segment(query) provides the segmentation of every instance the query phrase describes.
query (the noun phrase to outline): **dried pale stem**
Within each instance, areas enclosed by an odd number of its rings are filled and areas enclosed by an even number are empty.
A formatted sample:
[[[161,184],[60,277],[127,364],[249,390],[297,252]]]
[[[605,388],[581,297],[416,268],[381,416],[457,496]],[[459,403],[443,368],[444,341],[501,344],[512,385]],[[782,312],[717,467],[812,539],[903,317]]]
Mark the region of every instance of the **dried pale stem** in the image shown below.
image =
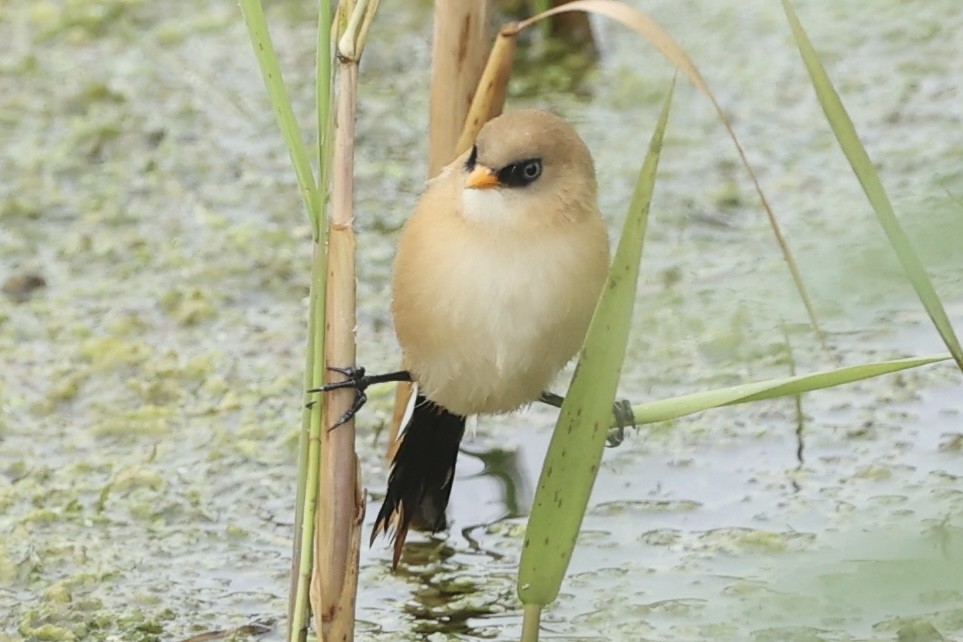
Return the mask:
[[[344,389],[330,392],[323,411],[318,511],[316,517],[315,559],[312,586],[312,601],[319,640],[327,639],[350,642],[353,638],[361,528],[364,506],[357,456],[354,449],[355,437],[354,421],[349,421],[334,429],[334,423],[350,408],[354,398],[354,390]],[[344,6],[349,17],[338,44],[338,70],[339,82],[332,177],[332,216],[328,234],[326,319],[324,367],[349,366],[356,362],[355,326],[356,315],[355,238],[353,228],[353,169],[359,59],[364,45],[364,38],[378,4],[377,0],[361,0],[352,7]]]
[[[352,539],[360,539],[357,515],[364,508],[356,501],[359,494],[354,422],[349,421],[332,431],[332,424],[351,407],[354,392],[350,389],[328,392],[321,438],[322,455],[314,573],[319,591],[313,597],[316,627],[323,639],[350,639],[353,622],[353,597],[357,588],[345,582],[352,577],[348,570],[358,559],[351,559]],[[326,320],[325,366],[353,365],[356,359],[355,342],[355,240],[352,226],[353,148],[358,66],[354,60],[339,64],[340,92],[338,99],[332,201],[332,220],[329,232]],[[334,634],[334,629],[344,630],[347,625],[349,638]]]
[[[485,64],[489,44],[489,26],[492,13],[492,0],[435,0],[430,106],[429,149],[429,178],[434,176],[456,156],[455,148],[462,131],[473,95]],[[394,411],[389,438],[388,459],[392,457],[403,415],[413,387],[408,382],[397,385]]]
[[[518,29],[516,24],[512,23],[503,27],[499,32],[492,47],[488,60],[478,84],[453,155],[456,156],[468,149],[485,123],[501,113],[503,109],[516,48]]]
[[[463,127],[470,103],[485,64],[489,43],[490,1],[466,1],[436,0],[433,41],[430,110],[429,155],[429,176],[434,176],[455,157],[455,146]]]

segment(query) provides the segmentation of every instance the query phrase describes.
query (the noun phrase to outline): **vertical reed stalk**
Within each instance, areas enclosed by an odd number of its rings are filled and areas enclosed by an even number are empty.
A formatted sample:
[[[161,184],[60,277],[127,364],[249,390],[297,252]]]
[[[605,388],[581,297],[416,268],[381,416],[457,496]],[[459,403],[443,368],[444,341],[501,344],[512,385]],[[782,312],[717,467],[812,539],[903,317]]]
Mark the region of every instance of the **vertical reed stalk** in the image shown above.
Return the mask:
[[[315,521],[319,483],[320,461],[321,407],[320,403],[306,406],[303,413],[301,434],[299,440],[299,462],[297,495],[292,557],[291,588],[289,599],[288,642],[304,642],[307,634],[309,591],[314,562]],[[308,344],[306,356],[305,389],[316,388],[323,380],[323,359],[319,358],[324,341],[326,282],[325,278],[326,258],[324,238],[313,243],[312,268],[309,302]]]
[[[330,0],[320,0],[316,52],[316,109],[318,132],[318,148],[320,209],[312,225],[313,232],[312,264],[309,303],[308,338],[303,389],[308,390],[322,384],[324,375],[322,353],[324,344],[326,287],[327,237],[323,217],[328,191],[330,166],[332,157],[330,140],[333,127],[332,82],[332,14]],[[298,480],[292,554],[291,584],[289,599],[287,638],[289,642],[304,642],[307,634],[309,590],[314,561],[313,548],[320,467],[321,406],[323,399],[319,397],[316,408],[308,403],[302,414],[302,427],[299,438]]]
[[[312,597],[318,640],[353,641],[361,529],[364,507],[355,443],[354,421],[350,420],[334,429],[340,417],[351,408],[355,392],[348,389],[330,392],[322,411],[321,454]],[[332,176],[332,213],[328,232],[324,375],[329,380],[327,368],[353,366],[356,360],[355,328],[356,324],[355,238],[353,227],[353,171],[358,72],[358,66],[366,33],[378,5],[378,0],[359,0],[355,5],[343,4],[340,19],[350,14],[338,44],[338,91]]]
[[[260,0],[240,0],[240,6],[271,103],[298,179],[299,190],[304,200],[314,242],[304,385],[306,390],[320,385],[323,373],[322,360],[318,357],[324,342],[325,265],[326,240],[322,223],[328,183],[325,178],[330,157],[329,146],[323,128],[319,140],[319,155],[322,179],[316,184],[308,154],[293,112],[276,53],[271,41]],[[288,642],[300,642],[305,639],[308,616],[308,591],[312,565],[316,498],[318,485],[319,444],[321,411],[319,405],[308,406],[302,411],[302,428],[299,436],[297,492],[288,614]],[[330,122],[330,6],[327,0],[321,0],[319,37],[318,96],[317,109],[319,122]]]
[[[453,159],[455,146],[462,129],[469,107],[487,58],[490,42],[491,0],[436,0],[433,38],[429,141],[429,177],[434,176]]]
[[[355,429],[353,419],[332,430],[339,417],[350,409],[355,391],[346,389],[327,393],[321,439],[322,462],[320,480],[320,499],[317,520],[315,575],[319,581],[320,595],[313,595],[317,631],[323,632],[322,638],[347,639],[339,635],[329,636],[332,628],[342,628],[345,617],[353,621],[353,601],[344,600],[348,591],[353,596],[357,588],[347,585],[349,566],[357,564],[357,558],[350,559],[353,538],[360,541],[360,517],[364,508],[355,501],[360,491],[357,484],[357,460],[354,449]],[[332,221],[329,229],[326,336],[324,362],[326,366],[352,366],[356,363],[355,328],[356,323],[355,238],[352,226],[353,164],[353,147],[356,103],[357,61],[343,59],[339,64],[340,95],[337,100],[332,200]]]
[[[319,579],[320,595],[313,595],[316,629],[324,640],[332,627],[342,628],[344,618],[354,619],[352,605],[343,599],[347,590],[353,595],[357,587],[346,586],[349,565],[358,561],[350,559],[352,537],[360,541],[359,514],[363,512],[363,505],[357,505],[357,463],[354,448],[355,432],[354,421],[350,420],[333,431],[332,426],[351,406],[355,392],[348,389],[329,393],[323,411],[323,431],[320,436],[322,457],[314,574]],[[356,360],[355,330],[355,239],[352,225],[353,147],[356,101],[357,61],[343,61],[339,64],[340,92],[337,102],[331,221],[327,257],[326,333],[324,366],[353,366]]]

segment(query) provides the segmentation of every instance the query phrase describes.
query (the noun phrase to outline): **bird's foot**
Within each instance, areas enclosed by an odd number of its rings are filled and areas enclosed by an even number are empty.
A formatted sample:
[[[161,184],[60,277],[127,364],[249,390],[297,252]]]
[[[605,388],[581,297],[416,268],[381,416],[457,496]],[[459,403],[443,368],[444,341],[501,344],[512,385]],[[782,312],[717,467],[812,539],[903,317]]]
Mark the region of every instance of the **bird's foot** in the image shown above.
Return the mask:
[[[346,377],[344,381],[333,382],[308,390],[307,393],[328,392],[339,389],[352,388],[355,392],[355,397],[351,407],[345,412],[331,428],[331,430],[340,426],[352,419],[367,401],[366,389],[373,384],[395,381],[411,381],[411,374],[407,371],[399,371],[378,375],[367,375],[364,367],[354,366],[344,368],[328,366],[328,370],[339,373]]]
[[[616,426],[609,430],[606,440],[606,447],[617,447],[624,441],[625,431],[626,428],[636,428],[634,414],[631,403],[627,400],[624,399],[616,401],[613,405],[613,412],[616,422]],[[543,391],[538,400],[554,407],[561,408],[564,397],[548,391]]]
[[[543,391],[540,395],[538,400],[546,404],[560,409],[565,398],[560,395],[547,391]]]
[[[346,423],[354,417],[367,401],[366,389],[370,383],[366,379],[365,368],[352,366],[346,368],[328,367],[328,370],[339,373],[347,378],[343,381],[328,383],[317,388],[309,389],[307,393],[322,392],[327,392],[340,389],[351,388],[355,390],[355,397],[350,408],[345,412],[341,416],[330,428],[332,430]]]
[[[613,413],[615,416],[617,425],[609,430],[606,440],[606,446],[611,448],[619,446],[624,441],[625,431],[626,428],[637,428],[631,404],[628,400],[623,399],[616,401],[613,405]]]

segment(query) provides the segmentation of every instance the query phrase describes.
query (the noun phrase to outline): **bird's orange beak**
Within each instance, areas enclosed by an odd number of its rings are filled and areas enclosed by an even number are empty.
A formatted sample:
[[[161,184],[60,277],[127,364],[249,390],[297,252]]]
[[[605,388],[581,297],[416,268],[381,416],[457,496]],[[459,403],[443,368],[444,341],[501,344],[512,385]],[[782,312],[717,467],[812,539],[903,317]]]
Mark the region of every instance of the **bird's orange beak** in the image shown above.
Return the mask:
[[[478,164],[470,173],[465,184],[467,188],[480,189],[488,189],[500,186],[497,174],[490,168],[486,166]]]

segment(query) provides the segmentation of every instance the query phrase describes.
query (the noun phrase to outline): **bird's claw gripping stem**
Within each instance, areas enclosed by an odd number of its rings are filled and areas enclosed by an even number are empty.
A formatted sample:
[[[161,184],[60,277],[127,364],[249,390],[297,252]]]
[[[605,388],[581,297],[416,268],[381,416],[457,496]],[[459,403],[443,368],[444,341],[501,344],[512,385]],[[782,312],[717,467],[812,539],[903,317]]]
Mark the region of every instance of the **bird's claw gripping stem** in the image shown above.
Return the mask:
[[[328,370],[339,373],[347,378],[343,381],[333,382],[308,390],[307,393],[324,392],[347,388],[352,388],[355,392],[355,397],[350,408],[342,414],[338,420],[331,426],[330,431],[346,423],[354,417],[367,401],[367,396],[365,390],[369,384],[365,379],[365,369],[361,367],[349,367],[343,368],[328,366]]]
[[[337,428],[352,419],[367,401],[366,389],[369,385],[393,381],[410,381],[411,377],[409,371],[399,371],[378,375],[367,375],[364,367],[356,366],[350,366],[345,368],[329,366],[328,370],[342,374],[346,379],[342,381],[328,383],[313,389],[309,389],[307,393],[326,392],[341,389],[350,388],[355,391],[355,397],[351,407],[331,426],[330,430]]]
[[[616,426],[609,431],[606,440],[606,447],[618,447],[624,440],[625,428],[636,428],[634,414],[631,403],[627,400],[623,399],[613,403],[613,412],[616,422]],[[561,408],[564,397],[554,393],[545,391],[540,394],[539,400],[554,407]]]
[[[631,404],[628,400],[623,399],[616,401],[613,405],[613,412],[615,416],[617,425],[609,431],[606,441],[606,447],[617,447],[623,442],[626,428],[636,428],[634,413]]]

